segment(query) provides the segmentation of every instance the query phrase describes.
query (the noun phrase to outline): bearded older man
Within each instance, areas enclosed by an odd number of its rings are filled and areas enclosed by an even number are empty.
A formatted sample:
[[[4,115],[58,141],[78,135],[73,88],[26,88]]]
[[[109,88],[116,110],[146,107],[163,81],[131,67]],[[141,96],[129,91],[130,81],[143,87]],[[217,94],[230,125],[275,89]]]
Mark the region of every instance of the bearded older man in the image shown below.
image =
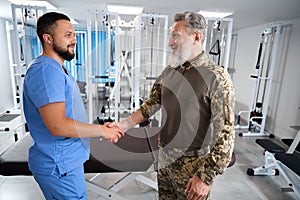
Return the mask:
[[[169,59],[169,64],[162,72],[155,82],[151,91],[149,98],[142,104],[140,108],[127,118],[118,123],[114,122],[109,126],[117,126],[125,131],[148,118],[161,108],[163,109],[162,116],[162,126],[159,134],[158,184],[159,192],[159,199],[166,199],[170,200],[179,199],[187,199],[191,200],[202,199],[209,199],[209,195],[212,183],[218,175],[223,174],[230,161],[233,150],[235,137],[234,130],[234,111],[235,97],[233,85],[230,76],[224,69],[213,62],[203,50],[202,44],[205,37],[206,24],[205,19],[202,15],[192,12],[177,13],[174,18],[175,23],[172,28],[170,39],[168,44],[172,51]]]

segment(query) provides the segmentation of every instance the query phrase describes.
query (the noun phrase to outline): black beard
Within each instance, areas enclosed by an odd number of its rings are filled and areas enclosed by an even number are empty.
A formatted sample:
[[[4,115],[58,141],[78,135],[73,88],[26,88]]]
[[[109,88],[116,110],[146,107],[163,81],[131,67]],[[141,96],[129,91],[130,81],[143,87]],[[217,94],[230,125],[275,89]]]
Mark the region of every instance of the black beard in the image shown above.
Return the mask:
[[[74,58],[75,54],[74,52],[73,54],[68,51],[68,50],[69,49],[65,50],[54,43],[53,44],[53,49],[57,54],[58,52],[59,56],[68,61],[70,61]]]

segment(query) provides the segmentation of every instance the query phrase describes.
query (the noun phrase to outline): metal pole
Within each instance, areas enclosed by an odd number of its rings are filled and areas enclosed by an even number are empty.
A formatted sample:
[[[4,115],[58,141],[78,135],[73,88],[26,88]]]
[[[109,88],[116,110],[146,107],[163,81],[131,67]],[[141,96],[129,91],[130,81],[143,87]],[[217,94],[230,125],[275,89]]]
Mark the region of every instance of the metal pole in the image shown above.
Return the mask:
[[[269,78],[266,84],[268,84],[266,90],[266,98],[263,104],[264,104],[262,111],[264,117],[263,117],[260,129],[260,133],[263,134],[264,134],[265,125],[269,103],[271,92],[273,78],[274,70],[276,62],[278,48],[279,44],[281,28],[281,24],[277,23],[271,25],[275,27],[275,35],[273,44],[272,48],[271,61],[269,74],[268,78]]]
[[[225,20],[229,21],[228,22],[228,29],[226,37],[227,37],[226,42],[227,40],[226,47],[226,48],[224,56],[224,68],[227,72],[229,67],[229,62],[231,47],[232,35],[233,19],[229,18]]]
[[[15,84],[13,88],[14,102],[14,106],[15,108],[19,108],[17,101],[17,89],[18,85],[17,83],[16,70],[14,69],[19,69],[21,68],[20,55],[20,47],[18,41],[19,41],[17,23],[16,12],[17,6],[14,4],[12,4],[11,7],[12,11],[13,27],[14,31],[13,32],[13,46],[16,48],[13,48],[14,53],[12,54],[16,55],[13,57],[13,64],[11,69],[14,75],[13,77],[14,81]]]
[[[93,80],[92,73],[92,69],[93,65],[92,60],[92,36],[91,32],[92,26],[91,28],[92,21],[92,17],[90,13],[87,25],[88,37],[87,46],[88,50],[87,65],[87,84],[88,102],[88,117],[89,123],[93,123],[93,101],[92,78]]]

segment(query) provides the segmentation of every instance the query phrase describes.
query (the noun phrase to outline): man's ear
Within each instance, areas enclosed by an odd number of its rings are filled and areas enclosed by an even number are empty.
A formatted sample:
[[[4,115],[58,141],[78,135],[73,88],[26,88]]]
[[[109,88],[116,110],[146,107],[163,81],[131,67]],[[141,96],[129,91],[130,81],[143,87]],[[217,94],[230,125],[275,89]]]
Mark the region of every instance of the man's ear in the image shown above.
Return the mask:
[[[49,34],[43,34],[43,39],[46,44],[51,44],[52,42],[52,36]]]
[[[202,33],[200,31],[196,31],[194,34],[194,40],[197,42],[201,42],[202,38]]]

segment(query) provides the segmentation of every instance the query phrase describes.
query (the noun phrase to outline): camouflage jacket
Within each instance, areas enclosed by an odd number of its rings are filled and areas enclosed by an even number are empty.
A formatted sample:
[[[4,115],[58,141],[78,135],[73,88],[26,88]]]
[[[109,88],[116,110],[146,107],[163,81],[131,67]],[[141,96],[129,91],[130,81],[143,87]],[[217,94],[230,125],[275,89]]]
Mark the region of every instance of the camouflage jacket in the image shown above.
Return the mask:
[[[192,60],[176,68],[172,68],[168,66],[164,69],[153,85],[149,98],[142,104],[140,109],[144,117],[148,118],[162,107],[162,126],[159,139],[161,144],[166,145],[172,148],[199,149],[203,148],[210,149],[209,153],[202,157],[202,163],[199,167],[197,174],[200,179],[210,184],[217,175],[223,173],[230,161],[234,145],[234,113],[235,99],[234,88],[229,74],[222,68],[209,59],[207,54],[203,52],[198,56]]]

